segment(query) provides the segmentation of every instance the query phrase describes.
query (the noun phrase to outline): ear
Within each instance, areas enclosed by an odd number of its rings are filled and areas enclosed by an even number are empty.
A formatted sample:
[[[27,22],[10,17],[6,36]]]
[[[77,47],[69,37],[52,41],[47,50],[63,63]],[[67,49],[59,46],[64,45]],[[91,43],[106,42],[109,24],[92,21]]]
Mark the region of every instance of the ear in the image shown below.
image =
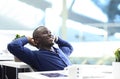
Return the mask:
[[[35,47],[39,49],[38,42],[40,42],[36,39],[34,39]]]
[[[38,39],[35,38],[34,40],[35,44],[38,44],[39,40],[38,42]]]

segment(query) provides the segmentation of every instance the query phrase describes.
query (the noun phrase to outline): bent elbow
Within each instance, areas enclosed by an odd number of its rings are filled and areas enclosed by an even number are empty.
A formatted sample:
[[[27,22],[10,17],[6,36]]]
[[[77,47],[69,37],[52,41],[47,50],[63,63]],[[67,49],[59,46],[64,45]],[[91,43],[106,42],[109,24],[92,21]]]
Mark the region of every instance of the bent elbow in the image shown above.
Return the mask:
[[[11,54],[15,49],[14,45],[10,44],[8,44],[7,47],[8,50]]]

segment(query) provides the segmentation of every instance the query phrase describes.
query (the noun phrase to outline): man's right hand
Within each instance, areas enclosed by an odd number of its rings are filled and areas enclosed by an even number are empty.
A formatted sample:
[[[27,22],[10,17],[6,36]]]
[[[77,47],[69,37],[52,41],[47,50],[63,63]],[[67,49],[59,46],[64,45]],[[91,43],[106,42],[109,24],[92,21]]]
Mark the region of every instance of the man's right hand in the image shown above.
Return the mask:
[[[36,47],[36,43],[35,43],[33,38],[29,37],[27,37],[28,40],[30,45],[31,45]]]

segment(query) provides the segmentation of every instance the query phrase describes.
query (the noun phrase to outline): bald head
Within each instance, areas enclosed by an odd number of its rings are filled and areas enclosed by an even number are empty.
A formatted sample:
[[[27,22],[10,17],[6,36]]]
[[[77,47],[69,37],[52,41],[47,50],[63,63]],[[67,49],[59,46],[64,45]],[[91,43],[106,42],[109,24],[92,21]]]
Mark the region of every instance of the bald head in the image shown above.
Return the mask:
[[[41,31],[42,31],[43,28],[45,28],[45,26],[40,26],[34,30],[33,34],[33,38],[38,38],[39,36],[39,34],[37,34]]]

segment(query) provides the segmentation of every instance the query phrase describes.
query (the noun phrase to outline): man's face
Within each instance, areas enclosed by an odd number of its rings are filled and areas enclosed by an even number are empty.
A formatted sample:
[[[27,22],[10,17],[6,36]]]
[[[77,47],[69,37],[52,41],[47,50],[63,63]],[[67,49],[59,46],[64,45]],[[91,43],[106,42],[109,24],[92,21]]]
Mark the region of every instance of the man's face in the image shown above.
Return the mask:
[[[45,27],[41,28],[40,28],[38,32],[39,36],[38,41],[39,39],[39,43],[43,46],[47,46],[45,47],[49,46],[53,46],[54,44],[54,36],[52,35],[50,30],[49,30]]]

